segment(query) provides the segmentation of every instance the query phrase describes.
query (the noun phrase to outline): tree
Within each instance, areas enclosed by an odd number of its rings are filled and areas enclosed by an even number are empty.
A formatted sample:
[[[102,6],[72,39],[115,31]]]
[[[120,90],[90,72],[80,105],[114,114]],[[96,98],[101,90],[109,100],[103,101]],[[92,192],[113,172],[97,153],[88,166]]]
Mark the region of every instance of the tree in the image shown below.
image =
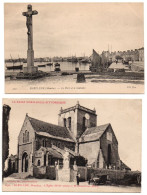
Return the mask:
[[[2,145],[2,177],[4,177],[4,175],[5,161],[8,157],[9,153],[9,135],[8,126],[9,116],[11,108],[10,106],[4,104],[3,107],[3,117],[2,121],[3,119],[2,128],[3,139],[2,142],[3,142]]]

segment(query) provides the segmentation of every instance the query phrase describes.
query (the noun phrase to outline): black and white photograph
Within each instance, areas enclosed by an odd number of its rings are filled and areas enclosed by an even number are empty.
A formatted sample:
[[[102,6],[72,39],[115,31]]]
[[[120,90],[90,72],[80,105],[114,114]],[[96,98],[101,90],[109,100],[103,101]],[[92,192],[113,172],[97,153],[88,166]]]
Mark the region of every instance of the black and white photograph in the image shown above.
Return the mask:
[[[2,148],[3,182],[2,186],[4,191],[40,191],[51,192],[53,191],[60,192],[141,192],[142,170],[141,164],[142,130],[142,99],[49,99],[40,99],[36,98],[32,99],[24,98],[26,99],[5,98],[3,101],[3,111],[2,115],[3,123],[3,143]]]
[[[5,93],[11,94],[25,93],[43,93],[48,94],[53,93],[57,94],[66,93],[71,94],[75,93],[79,94],[86,93],[103,93],[140,94],[144,93],[144,2],[108,2],[102,3],[98,2],[92,3],[88,2],[76,3],[71,2],[67,3],[51,2],[53,3],[4,3],[4,61],[5,83]]]

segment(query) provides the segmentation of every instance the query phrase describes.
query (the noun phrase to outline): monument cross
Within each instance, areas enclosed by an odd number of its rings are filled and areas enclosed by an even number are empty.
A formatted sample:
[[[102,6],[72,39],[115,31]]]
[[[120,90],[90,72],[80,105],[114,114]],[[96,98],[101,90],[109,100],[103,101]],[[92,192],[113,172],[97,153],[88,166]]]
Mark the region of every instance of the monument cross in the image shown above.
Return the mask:
[[[33,72],[37,72],[38,68],[37,70],[37,67],[34,67],[34,58],[33,43],[33,33],[32,18],[33,15],[37,15],[39,13],[36,10],[32,11],[32,5],[29,4],[27,7],[27,12],[23,12],[22,15],[25,16],[26,16],[26,24],[28,31],[27,33],[28,37],[28,43],[27,58],[27,67],[24,67],[24,72],[33,73]]]

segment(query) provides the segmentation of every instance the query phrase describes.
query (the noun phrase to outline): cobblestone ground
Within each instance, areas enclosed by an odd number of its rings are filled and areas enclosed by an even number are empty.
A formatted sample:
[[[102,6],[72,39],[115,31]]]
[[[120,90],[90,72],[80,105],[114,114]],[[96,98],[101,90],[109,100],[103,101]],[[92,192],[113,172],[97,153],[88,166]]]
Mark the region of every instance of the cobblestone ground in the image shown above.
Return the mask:
[[[3,191],[52,191],[50,192],[55,191],[62,192],[66,191],[75,192],[116,192],[141,192],[141,187],[131,186],[112,186],[100,185],[96,186],[88,185],[88,182],[80,182],[79,186],[77,186],[75,182],[64,182],[51,180],[45,179],[35,179],[37,178],[28,179],[22,180],[24,179],[16,179],[8,177],[9,178],[5,178],[3,182]]]

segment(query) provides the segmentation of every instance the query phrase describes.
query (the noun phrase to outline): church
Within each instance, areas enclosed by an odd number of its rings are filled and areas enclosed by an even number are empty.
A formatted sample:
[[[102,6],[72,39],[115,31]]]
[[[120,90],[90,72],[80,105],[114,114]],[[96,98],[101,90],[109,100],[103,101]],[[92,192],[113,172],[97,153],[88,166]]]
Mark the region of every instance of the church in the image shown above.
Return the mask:
[[[58,115],[58,125],[51,124],[34,118],[26,114],[23,124],[18,137],[18,150],[17,157],[18,173],[26,173],[34,176],[38,173],[50,175],[51,171],[53,174],[48,178],[53,179],[57,179],[55,168],[53,171],[53,167],[59,168],[59,172],[64,168],[64,173],[68,169],[73,169],[77,170],[77,167],[90,167],[104,169],[129,169],[120,159],[118,151],[118,142],[112,127],[110,123],[98,126],[97,125],[97,116],[95,108],[94,110],[81,106],[78,101],[75,106],[71,107],[65,109],[61,108]],[[71,180],[71,175],[69,179],[65,178],[66,181]],[[60,179],[59,176],[64,174],[59,174],[58,179]]]

